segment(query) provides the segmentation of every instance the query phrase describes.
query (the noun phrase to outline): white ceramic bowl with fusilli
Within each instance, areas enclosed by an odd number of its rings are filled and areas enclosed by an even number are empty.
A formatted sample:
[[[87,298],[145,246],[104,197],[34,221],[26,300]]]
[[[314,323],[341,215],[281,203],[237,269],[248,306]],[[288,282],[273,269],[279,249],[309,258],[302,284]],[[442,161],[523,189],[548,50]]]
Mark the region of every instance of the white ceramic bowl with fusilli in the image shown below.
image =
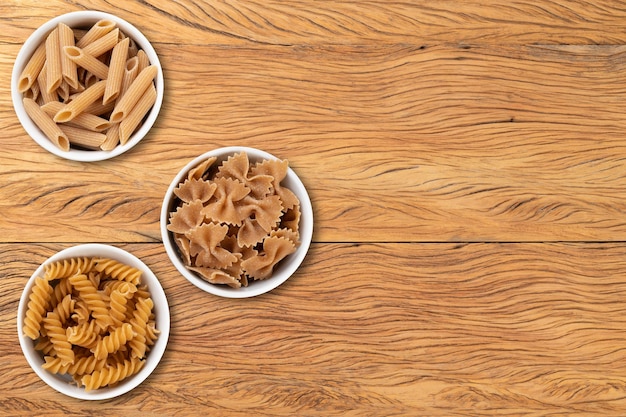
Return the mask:
[[[26,284],[18,306],[17,321],[17,327],[19,342],[28,363],[43,382],[59,392],[71,397],[87,400],[102,400],[112,398],[124,394],[137,387],[151,375],[159,363],[165,351],[169,336],[170,328],[170,314],[167,298],[159,280],[146,264],[132,254],[120,248],[103,244],[82,244],[77,246],[67,248],[55,254],[49,258],[36,269]],[[36,341],[25,335],[24,330],[25,319],[28,308],[29,298],[37,277],[44,277],[46,266],[62,260],[82,257],[99,258],[108,258],[137,269],[141,271],[141,283],[146,285],[152,299],[154,306],[152,310],[158,335],[154,344],[148,350],[142,367],[137,373],[115,384],[111,387],[105,387],[89,390],[78,386],[69,375],[53,373],[43,368],[44,360],[43,353],[35,349]]]

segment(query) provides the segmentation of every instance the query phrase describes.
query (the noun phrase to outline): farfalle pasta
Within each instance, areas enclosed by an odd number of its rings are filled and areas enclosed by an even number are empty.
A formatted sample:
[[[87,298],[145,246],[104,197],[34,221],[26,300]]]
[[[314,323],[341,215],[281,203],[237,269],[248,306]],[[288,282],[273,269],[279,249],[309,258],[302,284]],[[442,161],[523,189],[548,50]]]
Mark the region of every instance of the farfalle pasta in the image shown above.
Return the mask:
[[[238,152],[218,164],[215,157],[208,158],[190,170],[186,177],[174,190],[176,198],[168,219],[167,230],[171,232],[183,262],[187,268],[212,284],[219,284],[237,288],[248,286],[250,282],[269,278],[277,264],[295,251],[300,243],[299,229],[300,203],[296,195],[282,183],[287,174],[288,161],[268,160],[252,163],[245,152]]]
[[[153,310],[154,304],[147,287],[141,283],[141,270],[112,259],[89,257],[67,259],[49,264],[44,267],[44,276],[36,278],[30,295],[23,327],[24,334],[35,341],[34,348],[42,353],[44,361],[42,367],[52,373],[67,374],[80,386],[90,390],[112,385],[139,371],[144,363],[148,352],[158,336]]]

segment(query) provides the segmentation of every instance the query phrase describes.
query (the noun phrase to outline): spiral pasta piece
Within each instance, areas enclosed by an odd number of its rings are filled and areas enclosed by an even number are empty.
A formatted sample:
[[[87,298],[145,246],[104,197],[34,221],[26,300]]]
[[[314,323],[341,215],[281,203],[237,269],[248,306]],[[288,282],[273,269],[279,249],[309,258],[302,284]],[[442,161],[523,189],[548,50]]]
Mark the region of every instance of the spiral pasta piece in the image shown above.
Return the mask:
[[[49,283],[45,278],[37,277],[34,284],[27,306],[26,316],[24,322],[23,331],[25,335],[34,340],[38,338],[40,334],[41,324],[45,313],[50,303],[50,298],[53,290]]]
[[[92,283],[85,274],[78,274],[69,278],[71,283],[85,301],[88,308],[96,321],[96,325],[104,330],[109,326],[113,326],[113,320],[109,315],[107,306],[102,297]]]
[[[103,338],[96,344],[95,348],[91,349],[92,352],[97,359],[105,359],[111,353],[115,353],[128,341],[132,339],[134,335],[133,326],[129,323],[124,323],[122,326],[117,328],[108,335]]]
[[[135,285],[139,284],[141,276],[141,270],[112,259],[104,258],[99,258],[95,260],[94,269],[105,273],[112,278],[133,283]]]
[[[118,281],[122,284],[110,293],[110,314],[115,327],[121,327],[126,318],[127,304],[129,299],[133,296],[134,293],[133,288],[136,292],[136,287],[132,284],[125,281]]]
[[[52,311],[47,313],[46,317],[43,319],[44,327],[58,357],[62,364],[70,364],[74,362],[74,352],[72,349],[72,345],[68,342],[65,329],[63,327],[59,315],[57,311]]]
[[[61,324],[64,324],[70,317],[73,312],[74,312],[76,300],[72,298],[71,294],[67,294],[56,306],[53,310],[58,313]]]
[[[92,258],[86,257],[77,257],[58,261],[50,263],[44,266],[44,278],[48,280],[63,278],[67,278],[71,276],[91,270],[93,266],[93,262]]]
[[[136,304],[134,313],[130,323],[135,334],[135,335],[128,343],[131,349],[131,357],[142,358],[145,356],[147,347],[146,340],[147,331],[147,326],[153,306],[154,305],[152,299],[148,298],[140,298]]]
[[[126,360],[113,366],[106,367],[100,370],[84,376],[81,378],[81,382],[87,391],[95,389],[118,382],[128,377],[137,373],[144,366],[144,361],[132,357],[130,360]]]
[[[78,358],[71,364],[63,364],[59,357],[45,356],[44,359],[45,363],[41,366],[45,369],[53,373],[79,375],[89,374],[97,370],[101,370],[105,364],[105,360],[99,360],[92,356],[86,356]]]
[[[84,347],[90,349],[95,348],[99,337],[99,334],[96,328],[96,324],[94,320],[86,322],[67,328],[66,333],[68,341],[74,345]]]

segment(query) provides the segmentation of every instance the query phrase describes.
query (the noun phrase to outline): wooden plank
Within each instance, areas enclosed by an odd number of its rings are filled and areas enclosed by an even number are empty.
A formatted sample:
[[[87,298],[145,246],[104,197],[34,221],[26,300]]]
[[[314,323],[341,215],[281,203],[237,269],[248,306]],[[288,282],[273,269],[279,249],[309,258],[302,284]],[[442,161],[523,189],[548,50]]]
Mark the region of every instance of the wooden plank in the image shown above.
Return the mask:
[[[71,163],[47,154],[27,137],[15,117],[8,94],[8,81],[0,84],[0,116],[6,123],[2,133],[7,139],[0,160],[0,224],[3,242],[66,241],[158,242],[158,214],[165,189],[178,170],[194,156],[219,146],[240,145],[253,146],[287,159],[308,188],[315,206],[315,241],[623,241],[626,233],[626,182],[622,167],[626,155],[624,102],[625,46],[483,46],[467,48],[444,46],[419,48],[403,45],[364,48],[356,46],[243,48],[164,44],[159,48],[166,76],[167,93],[160,118],[151,134],[135,150],[113,160],[94,164]],[[10,57],[18,47],[10,45],[0,58],[1,74],[10,74]],[[196,57],[183,67],[175,64],[190,56]]]
[[[430,45],[442,43],[469,44],[483,43],[502,44],[623,44],[626,40],[626,9],[622,1],[608,0],[589,2],[581,0],[550,2],[536,0],[484,2],[477,0],[459,2],[450,0],[405,2],[366,1],[320,2],[295,0],[289,1],[243,1],[215,2],[204,0],[181,2],[153,2],[131,1],[113,4],[106,0],[93,0],[88,5],[74,4],[59,0],[49,1],[44,5],[34,0],[10,0],[0,3],[0,42],[20,44],[40,25],[55,15],[87,8],[115,14],[137,25],[152,42],[176,44],[185,43],[235,45],[269,44],[274,45],[364,44],[374,43]]]
[[[117,413],[141,409],[143,413],[177,414],[181,403],[197,412],[243,415],[253,408],[258,415],[375,415],[488,416],[497,410],[500,415],[620,415],[626,405],[626,374],[619,364],[626,360],[625,337],[626,244],[395,244],[314,244],[299,272],[272,293],[246,300],[223,299],[201,292],[175,272],[159,244],[121,245],[145,261],[159,277],[169,300],[173,326],[167,353],[154,374],[130,395],[105,402],[108,410]],[[16,340],[15,310],[25,281],[39,263],[67,244],[4,244],[0,246],[0,288],[4,294],[0,314],[0,350],[4,359],[0,364],[0,402],[11,407],[11,415],[22,415],[34,410],[41,414],[68,412],[90,414],[101,409],[102,404],[76,401],[59,395],[43,384],[28,366]]]

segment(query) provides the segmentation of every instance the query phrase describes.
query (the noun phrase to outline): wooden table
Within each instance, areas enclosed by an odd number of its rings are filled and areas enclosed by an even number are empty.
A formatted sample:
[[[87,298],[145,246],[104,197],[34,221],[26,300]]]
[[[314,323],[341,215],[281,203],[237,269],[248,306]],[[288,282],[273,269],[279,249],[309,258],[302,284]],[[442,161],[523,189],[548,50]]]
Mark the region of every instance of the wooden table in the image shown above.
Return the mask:
[[[0,415],[180,415],[463,416],[626,415],[626,3],[619,1],[417,1],[413,2],[225,1],[6,1],[0,2],[0,120],[3,128],[0,161]],[[100,402],[79,401],[53,391],[30,369],[18,345],[15,315],[24,284],[40,263],[61,249],[85,242],[107,242],[140,257],[159,277],[169,300],[172,319],[170,342],[161,364],[147,381],[127,395]],[[179,275],[166,256],[159,230],[159,213],[165,190],[178,170],[196,156],[214,148],[233,145],[253,146],[288,160],[309,190],[315,213],[314,241],[300,270],[278,289],[253,299],[224,299],[200,291]],[[164,67],[166,95],[159,119],[148,137],[128,153],[105,162],[82,163],[63,160],[43,150],[28,137],[15,116],[10,99],[10,76],[14,60],[25,38],[52,16],[84,8],[112,12],[135,24],[153,43]]]

